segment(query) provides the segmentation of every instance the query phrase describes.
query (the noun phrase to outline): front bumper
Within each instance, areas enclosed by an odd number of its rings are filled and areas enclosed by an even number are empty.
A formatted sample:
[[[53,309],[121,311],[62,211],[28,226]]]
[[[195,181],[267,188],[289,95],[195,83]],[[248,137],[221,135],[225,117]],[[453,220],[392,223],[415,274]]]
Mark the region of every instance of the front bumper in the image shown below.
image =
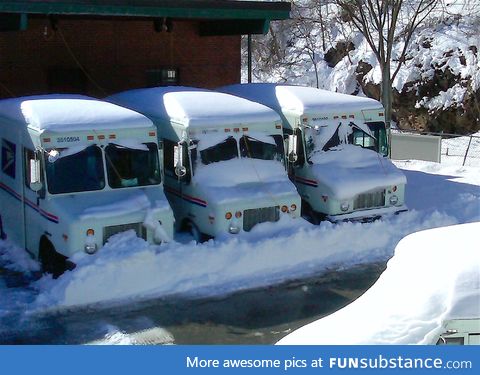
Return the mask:
[[[389,207],[372,209],[368,210],[364,210],[357,212],[353,212],[345,214],[333,215],[327,215],[325,219],[333,223],[336,223],[344,221],[361,222],[371,222],[376,220],[382,217],[397,214],[408,211],[408,208],[405,204],[400,206],[393,206]]]

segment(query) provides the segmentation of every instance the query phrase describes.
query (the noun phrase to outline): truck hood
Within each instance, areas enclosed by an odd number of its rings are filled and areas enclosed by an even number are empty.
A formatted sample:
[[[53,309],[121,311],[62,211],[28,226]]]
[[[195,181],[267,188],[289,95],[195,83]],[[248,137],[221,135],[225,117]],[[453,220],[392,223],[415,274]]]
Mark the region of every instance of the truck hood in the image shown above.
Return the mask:
[[[267,198],[275,199],[288,195],[297,194],[295,186],[289,180],[285,170],[283,164],[277,161],[270,160],[248,159],[234,159],[200,166],[195,172],[194,182],[200,186],[209,200],[218,203],[245,200],[252,201],[256,199]]]
[[[161,185],[156,188],[132,189],[100,191],[55,197],[52,201],[67,215],[70,215],[74,219],[78,219],[82,221],[113,218],[121,216],[133,215],[150,210],[168,210],[169,206],[164,194]]]
[[[382,189],[388,186],[406,184],[406,176],[388,159],[371,150],[352,145],[345,144],[327,151],[318,152],[312,156],[311,161],[313,164],[311,166],[314,177],[321,183],[327,186],[327,187],[336,199],[349,199],[359,194],[369,191]]]

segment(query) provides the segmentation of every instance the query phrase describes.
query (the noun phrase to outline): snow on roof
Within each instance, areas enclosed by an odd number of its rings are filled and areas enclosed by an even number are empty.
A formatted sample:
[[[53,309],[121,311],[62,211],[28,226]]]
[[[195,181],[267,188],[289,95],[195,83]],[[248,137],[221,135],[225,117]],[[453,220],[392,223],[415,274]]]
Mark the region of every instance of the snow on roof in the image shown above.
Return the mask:
[[[149,127],[153,126],[152,122],[144,116],[133,111],[114,104],[79,95],[48,95],[24,97],[2,100],[0,102],[0,116],[6,117],[16,121],[24,122],[31,128],[41,131],[61,132],[68,131],[79,131],[97,129],[108,129]]]
[[[280,121],[279,115],[266,106],[227,94],[196,88],[178,87],[162,87],[132,90],[109,96],[106,100],[138,111],[151,118],[176,121],[190,127],[222,127],[226,125],[257,123]]]
[[[339,344],[429,344],[442,329],[442,324],[449,319],[479,318],[480,314],[480,258],[478,254],[478,234],[480,223],[472,223],[432,229],[411,234],[401,240],[396,247],[394,256],[388,263],[387,268],[375,284],[363,295],[351,304],[331,315],[303,327],[282,339],[279,344],[304,344],[314,345]]]
[[[339,112],[377,109],[382,107],[381,103],[373,99],[338,93],[326,90],[309,87],[264,83],[256,83],[254,84],[240,84],[221,87],[217,90],[219,91],[242,97],[265,105],[278,111],[294,111],[297,115],[340,111]]]

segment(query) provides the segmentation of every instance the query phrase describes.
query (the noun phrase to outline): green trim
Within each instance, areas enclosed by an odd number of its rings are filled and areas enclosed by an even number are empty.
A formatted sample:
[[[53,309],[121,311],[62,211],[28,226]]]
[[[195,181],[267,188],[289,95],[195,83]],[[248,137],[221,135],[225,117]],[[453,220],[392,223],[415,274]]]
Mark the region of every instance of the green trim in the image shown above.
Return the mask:
[[[270,26],[270,24],[271,20],[266,20],[264,21],[263,30],[263,35],[265,35],[269,32]]]
[[[270,10],[264,6],[260,9],[257,9],[253,6],[244,6],[243,8],[239,6],[229,8],[212,5],[201,7],[188,6],[184,7],[178,6],[160,6],[112,5],[89,4],[58,2],[52,2],[8,1],[0,1],[0,12],[9,13],[43,14],[62,15],[86,15],[109,16],[157,17],[187,18],[218,19],[252,19],[281,20],[290,18],[289,10],[283,5],[279,10],[272,6]],[[289,3],[282,3],[286,5]]]
[[[28,15],[24,13],[21,14],[20,23],[20,30],[24,31],[27,30],[28,26]]]

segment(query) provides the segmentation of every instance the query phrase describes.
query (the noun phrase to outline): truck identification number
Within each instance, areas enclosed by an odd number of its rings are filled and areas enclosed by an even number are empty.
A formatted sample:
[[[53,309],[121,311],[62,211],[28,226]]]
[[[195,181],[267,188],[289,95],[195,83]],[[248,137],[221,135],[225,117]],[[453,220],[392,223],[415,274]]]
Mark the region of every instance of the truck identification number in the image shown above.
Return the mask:
[[[56,141],[58,142],[56,143],[76,142],[78,142],[80,141],[80,137],[76,136],[72,137],[57,137]]]

